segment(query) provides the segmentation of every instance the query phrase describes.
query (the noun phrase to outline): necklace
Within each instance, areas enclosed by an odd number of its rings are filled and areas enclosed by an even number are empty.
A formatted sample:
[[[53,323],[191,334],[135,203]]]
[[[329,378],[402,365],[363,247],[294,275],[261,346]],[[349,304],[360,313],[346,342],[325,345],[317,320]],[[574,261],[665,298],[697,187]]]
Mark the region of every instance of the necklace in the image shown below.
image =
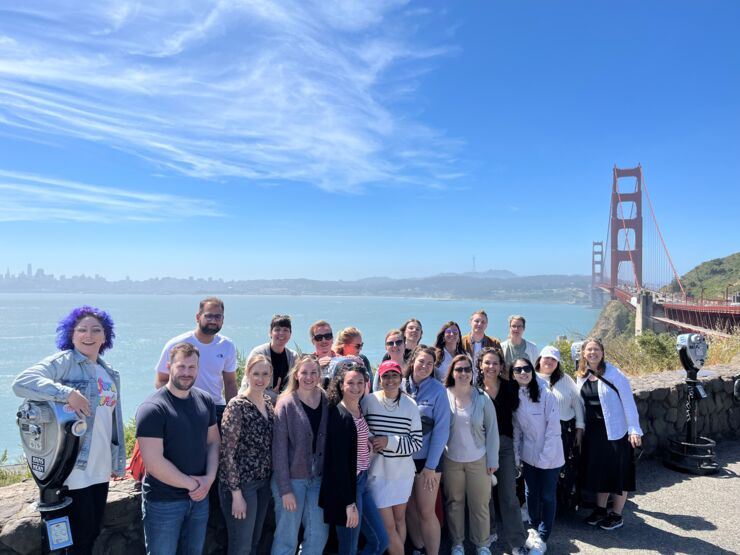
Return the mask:
[[[395,402],[397,401],[392,400],[389,402],[386,397],[384,391],[382,394],[381,402],[385,409],[389,412],[395,412],[398,408],[400,404],[401,403]]]

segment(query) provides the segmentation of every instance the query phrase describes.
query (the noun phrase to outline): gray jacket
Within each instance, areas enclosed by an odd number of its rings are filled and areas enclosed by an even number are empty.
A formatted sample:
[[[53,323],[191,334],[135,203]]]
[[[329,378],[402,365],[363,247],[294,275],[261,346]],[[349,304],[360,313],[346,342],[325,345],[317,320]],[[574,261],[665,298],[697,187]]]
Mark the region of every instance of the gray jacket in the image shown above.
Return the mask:
[[[472,429],[472,435],[475,443],[479,448],[485,446],[486,452],[486,463],[488,468],[499,468],[499,434],[495,408],[489,396],[477,387],[473,388],[472,397],[473,402],[470,421]],[[455,398],[448,387],[447,394],[451,412],[450,429],[454,426],[455,418]]]
[[[87,430],[81,441],[75,467],[84,471],[87,464],[98,402],[98,390],[95,366],[88,358],[75,350],[65,350],[50,356],[20,373],[15,379],[12,386],[15,394],[24,399],[65,403],[73,390],[77,390],[89,401],[93,413],[87,419]],[[126,462],[126,458],[121,401],[120,375],[99,357],[96,361],[110,376],[119,394],[113,413],[113,420],[111,444],[112,464],[112,473],[118,476],[123,476]]]

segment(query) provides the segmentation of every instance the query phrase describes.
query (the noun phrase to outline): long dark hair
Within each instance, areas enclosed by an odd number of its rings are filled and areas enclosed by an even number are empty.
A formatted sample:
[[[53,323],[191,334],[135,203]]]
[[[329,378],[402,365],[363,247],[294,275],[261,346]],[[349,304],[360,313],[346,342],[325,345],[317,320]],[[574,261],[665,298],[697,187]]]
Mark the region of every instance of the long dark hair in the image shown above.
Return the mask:
[[[540,399],[540,392],[538,379],[534,372],[534,368],[530,360],[526,358],[518,358],[512,362],[510,373],[510,379],[514,380],[513,369],[517,362],[523,362],[532,369],[530,382],[527,384],[527,388],[530,399],[533,403],[538,403]],[[519,388],[520,386],[518,382],[515,382]]]
[[[436,366],[436,354],[435,349],[427,345],[419,344],[412,352],[404,370],[404,375],[409,381],[413,381],[413,367],[416,359],[422,354],[426,354],[432,357],[433,362],[433,366]],[[433,374],[429,377],[434,377]]]
[[[462,339],[460,327],[455,321],[447,321],[440,329],[436,337],[435,343],[436,355],[436,366],[438,366],[444,361],[444,349],[445,345],[444,338],[446,329],[453,326],[457,328],[458,332],[458,340],[456,350],[453,356],[466,353],[462,347]]]
[[[343,362],[337,365],[336,373],[329,383],[327,390],[328,404],[336,406],[342,401],[343,397],[342,386],[343,386],[346,375],[350,372],[356,371],[362,374],[365,384],[367,384],[368,380],[367,372],[363,365],[353,362]]]
[[[564,373],[561,366],[560,361],[558,361],[555,369],[552,373],[549,379],[549,388],[552,389],[555,384],[564,376]],[[534,368],[536,373],[540,368],[540,364],[542,357],[538,356],[536,360]]]
[[[485,347],[479,352],[475,364],[475,368],[477,371],[477,384],[480,388],[484,388],[484,373],[481,367],[483,358],[487,355],[492,354],[497,356],[501,365],[500,375],[505,374],[507,369],[505,361],[505,356],[501,347],[500,344],[489,347]],[[500,381],[505,381],[502,377]]]
[[[470,363],[471,369],[471,373],[472,371],[472,361],[469,356],[465,353],[459,354],[454,357],[449,366],[444,380],[444,384],[447,388],[455,386],[454,369],[462,362],[466,362]],[[472,383],[472,373],[471,374],[471,385],[474,389],[476,385]]]

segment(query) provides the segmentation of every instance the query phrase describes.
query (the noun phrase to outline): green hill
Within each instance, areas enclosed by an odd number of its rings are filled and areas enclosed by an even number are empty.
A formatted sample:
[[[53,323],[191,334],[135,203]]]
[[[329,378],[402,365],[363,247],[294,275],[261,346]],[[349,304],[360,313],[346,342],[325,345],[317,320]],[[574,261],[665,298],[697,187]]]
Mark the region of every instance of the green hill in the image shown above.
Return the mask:
[[[702,263],[681,277],[686,293],[698,298],[702,295],[702,287],[704,290],[703,295],[705,299],[724,299],[729,285],[729,292],[731,296],[740,292],[740,252],[721,258],[715,259]],[[669,285],[670,292],[680,292],[678,285],[675,281]]]

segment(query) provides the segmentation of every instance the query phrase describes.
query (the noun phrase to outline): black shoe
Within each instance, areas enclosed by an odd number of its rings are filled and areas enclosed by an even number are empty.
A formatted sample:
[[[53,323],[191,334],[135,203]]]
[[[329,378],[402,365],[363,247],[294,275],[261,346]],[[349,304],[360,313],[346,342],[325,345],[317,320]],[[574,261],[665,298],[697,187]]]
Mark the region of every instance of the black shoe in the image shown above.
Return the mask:
[[[612,512],[605,518],[599,523],[599,527],[605,530],[613,530],[619,528],[623,526],[623,519],[621,515]]]
[[[607,518],[607,513],[605,508],[596,507],[593,511],[585,520],[586,523],[592,526],[599,525],[603,520]]]

